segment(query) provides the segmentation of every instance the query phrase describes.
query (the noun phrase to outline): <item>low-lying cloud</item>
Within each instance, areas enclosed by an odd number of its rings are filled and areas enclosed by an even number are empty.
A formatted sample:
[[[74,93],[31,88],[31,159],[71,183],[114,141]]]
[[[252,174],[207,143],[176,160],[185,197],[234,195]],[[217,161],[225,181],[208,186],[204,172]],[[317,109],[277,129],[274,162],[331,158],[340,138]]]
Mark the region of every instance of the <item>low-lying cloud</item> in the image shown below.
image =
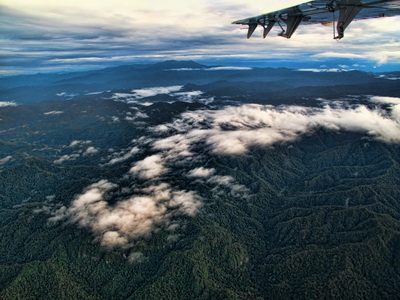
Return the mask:
[[[168,95],[174,92],[180,91],[181,90],[183,86],[179,85],[181,86],[173,86],[157,87],[153,87],[138,89],[134,89],[127,93],[114,93],[111,99],[119,101],[124,101],[130,103],[144,104],[143,102],[137,101],[139,100],[148,97],[150,97],[163,94]]]
[[[199,168],[192,169],[187,175],[188,177],[192,177],[197,178],[195,177],[202,178],[209,177],[215,173],[217,171],[213,168],[209,169],[203,167],[199,167]]]
[[[85,140],[75,140],[71,142],[69,146],[64,146],[65,149],[72,148],[73,152],[69,154],[65,154],[52,162],[56,164],[61,164],[67,161],[73,161],[81,157],[85,157],[93,155],[99,153],[99,149],[95,147],[91,146],[86,146],[92,142],[88,140],[84,141]]]
[[[318,73],[323,72],[334,72],[332,73],[341,72],[346,72],[355,70],[353,69],[343,69],[335,68],[331,68],[329,69],[297,69],[297,71],[304,72],[314,72]]]
[[[249,197],[249,190],[237,181],[232,174],[226,174],[207,164],[210,156],[249,154],[251,147],[269,147],[279,143],[290,143],[320,128],[335,131],[361,132],[367,138],[387,143],[400,143],[400,106],[393,104],[389,107],[354,105],[349,108],[325,106],[321,107],[278,106],[248,104],[239,106],[229,106],[222,109],[189,111],[182,114],[172,122],[150,128],[147,137],[132,141],[132,145],[111,155],[104,167],[125,161],[132,160],[130,168],[121,179],[126,185],[104,179],[91,184],[74,198],[69,207],[60,207],[49,220],[53,222],[61,221],[74,223],[91,231],[99,243],[105,247],[127,249],[132,248],[137,240],[147,238],[161,230],[166,230],[170,235],[168,241],[177,240],[174,232],[180,225],[179,216],[193,217],[198,214],[205,201],[228,195],[237,199]],[[196,189],[196,183],[210,187],[207,195]],[[132,252],[131,261],[139,261],[143,258],[141,253]],[[191,189],[179,185],[191,179]],[[375,98],[375,102],[388,103],[384,98]],[[130,182],[127,188],[126,179]]]
[[[65,113],[62,111],[51,111],[43,113],[45,115],[59,115]]]
[[[141,89],[136,89],[132,90],[133,96],[137,99],[141,99],[147,97],[149,97],[161,94],[168,94],[181,90],[182,86],[168,86],[164,87],[156,87]]]
[[[86,156],[98,153],[99,151],[100,150],[92,146],[89,147],[85,150],[86,151],[81,154],[84,156]]]
[[[71,148],[80,146],[82,145],[86,145],[91,143],[93,141],[87,140],[73,140],[68,147],[72,147]]]
[[[7,156],[3,158],[0,158],[0,166],[4,165],[9,162],[13,160],[13,157],[11,156]]]
[[[163,183],[145,188],[139,190],[140,194],[131,196],[113,205],[108,202],[112,196],[112,191],[118,188],[119,186],[106,180],[101,180],[87,187],[84,191],[73,200],[69,208],[63,207],[57,210],[49,220],[53,222],[64,220],[77,224],[81,227],[89,229],[95,236],[96,241],[108,248],[120,248],[124,249],[132,247],[136,240],[149,237],[164,227],[175,225],[174,218],[178,216],[194,216],[202,205],[201,199],[196,193],[189,191],[175,190],[167,184]]]
[[[132,104],[138,104],[146,106],[152,105],[154,102],[158,102],[161,100],[153,99],[144,99],[146,98],[155,96],[160,95],[168,95],[173,97],[168,103],[179,101],[188,102],[197,102],[205,104],[208,104],[214,101],[214,97],[204,97],[203,92],[199,90],[189,91],[182,91],[183,86],[166,86],[164,87],[152,87],[140,89],[136,89],[132,90],[128,93],[115,93],[109,98],[116,101],[120,101]],[[126,120],[134,120],[137,118],[143,118],[148,116],[142,113],[138,112],[134,117],[130,116],[127,116]]]
[[[74,160],[75,160],[80,157],[80,154],[78,153],[73,153],[71,154],[67,154],[63,155],[59,158],[53,161],[53,163],[57,164],[61,164],[67,161]]]
[[[372,96],[370,99],[372,102],[381,103],[389,105],[389,109],[391,110],[391,114],[394,119],[399,123],[400,123],[400,98],[398,97],[390,97],[384,96],[386,97],[380,96]]]
[[[139,152],[139,148],[135,146],[125,151],[123,151],[116,153],[113,154],[112,157],[105,165],[112,165],[123,162],[129,159]]]
[[[374,102],[388,104],[396,104],[394,105],[400,104],[400,99],[399,97],[395,97],[379,96],[373,96],[369,99]]]
[[[12,101],[0,101],[0,107],[14,106],[18,106],[16,105],[18,104]]]
[[[169,130],[176,133],[154,143],[154,149],[174,151],[180,153],[190,153],[192,146],[202,141],[214,154],[244,154],[253,146],[270,146],[277,143],[294,141],[303,135],[321,127],[331,130],[338,131],[360,132],[373,139],[389,143],[400,143],[400,125],[397,115],[397,110],[386,111],[380,108],[371,109],[363,105],[351,108],[335,108],[328,106],[321,108],[313,108],[297,106],[287,106],[275,107],[260,105],[250,104],[237,107],[231,106],[221,110],[207,110],[182,113],[181,118],[170,124],[160,126],[159,129],[164,132]]]
[[[197,68],[183,68],[167,69],[165,70],[176,71],[217,71],[236,70],[241,70],[239,71],[246,70],[250,70],[254,69],[250,67],[245,67],[227,66],[217,66],[219,67],[215,67]]]
[[[167,172],[167,168],[164,166],[163,161],[163,157],[160,155],[154,155],[146,157],[144,160],[138,162],[130,169],[130,173],[131,173],[137,176],[138,178],[143,179],[147,179],[147,180],[156,178],[161,175],[165,174]]]
[[[73,93],[69,94],[65,92],[59,92],[61,93],[56,93],[56,96],[60,97],[64,97],[68,99],[69,100],[73,99],[75,97],[79,95],[75,93]]]

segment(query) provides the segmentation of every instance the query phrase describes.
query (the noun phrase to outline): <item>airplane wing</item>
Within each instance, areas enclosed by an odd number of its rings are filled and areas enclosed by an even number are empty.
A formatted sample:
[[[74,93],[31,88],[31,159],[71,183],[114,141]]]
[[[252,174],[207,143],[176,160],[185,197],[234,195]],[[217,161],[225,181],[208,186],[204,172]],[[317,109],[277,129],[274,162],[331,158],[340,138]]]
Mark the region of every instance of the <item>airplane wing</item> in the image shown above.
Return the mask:
[[[344,37],[344,32],[348,25],[354,20],[366,19],[391,16],[400,15],[400,0],[315,0],[280,10],[236,21],[231,24],[248,25],[248,29],[247,38],[250,38],[257,27],[260,26],[264,28],[263,37],[265,38],[274,26],[279,26],[282,31],[278,35],[289,39],[293,34],[300,24],[315,24],[319,23],[324,25],[333,24],[335,39],[340,39]]]

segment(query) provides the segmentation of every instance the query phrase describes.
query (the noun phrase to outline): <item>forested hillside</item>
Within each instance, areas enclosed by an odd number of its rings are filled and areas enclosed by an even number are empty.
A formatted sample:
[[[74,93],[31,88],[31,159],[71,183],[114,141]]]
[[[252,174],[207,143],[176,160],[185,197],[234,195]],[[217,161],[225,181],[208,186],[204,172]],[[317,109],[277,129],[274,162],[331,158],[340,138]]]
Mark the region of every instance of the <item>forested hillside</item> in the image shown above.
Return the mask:
[[[28,105],[4,105],[0,111],[0,299],[334,299],[397,299],[400,292],[400,124],[395,86],[379,95],[373,84],[368,87],[374,94],[361,93],[359,83],[372,76],[363,74],[355,85],[348,85],[331,97],[316,94],[317,89],[295,87],[280,97],[276,91],[284,87],[257,83],[252,90],[244,83],[226,81],[138,90],[113,90],[87,95],[75,96],[65,101],[50,101]],[[67,82],[74,80],[72,75],[56,79]],[[330,87],[317,87],[328,94]]]

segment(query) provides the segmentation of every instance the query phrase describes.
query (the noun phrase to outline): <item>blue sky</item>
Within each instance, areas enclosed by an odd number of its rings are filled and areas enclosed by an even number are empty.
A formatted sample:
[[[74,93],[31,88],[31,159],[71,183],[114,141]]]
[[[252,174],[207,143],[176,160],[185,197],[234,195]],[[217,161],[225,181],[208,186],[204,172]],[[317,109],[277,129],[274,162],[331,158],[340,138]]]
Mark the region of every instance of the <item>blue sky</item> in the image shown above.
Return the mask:
[[[261,29],[257,30],[249,41],[245,38],[246,30],[239,25],[231,25],[233,21],[304,2],[291,0],[273,1],[230,1],[212,0],[137,1],[117,0],[111,1],[99,0],[71,1],[29,0],[1,0],[0,5],[0,42],[2,46],[0,52],[0,75],[9,75],[25,73],[75,71],[100,68],[124,64],[154,62],[170,59],[183,60],[194,60],[201,63],[217,65],[237,65],[306,68],[333,68],[371,70],[379,71],[400,70],[400,17],[383,18],[353,22],[348,28],[344,39],[338,41],[332,40],[332,28],[319,25],[302,25],[290,40],[275,36],[279,31],[277,27],[265,40],[261,38]]]

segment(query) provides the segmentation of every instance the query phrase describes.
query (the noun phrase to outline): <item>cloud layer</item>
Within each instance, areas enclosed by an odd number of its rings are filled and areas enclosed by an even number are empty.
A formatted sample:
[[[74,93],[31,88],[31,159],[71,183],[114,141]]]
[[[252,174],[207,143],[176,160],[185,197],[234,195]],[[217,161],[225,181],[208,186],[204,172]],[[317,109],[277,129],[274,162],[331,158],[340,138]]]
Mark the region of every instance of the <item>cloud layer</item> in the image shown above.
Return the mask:
[[[147,137],[132,141],[132,145],[108,157],[109,161],[104,167],[130,161],[131,165],[119,182],[111,182],[105,179],[92,183],[73,199],[69,207],[64,206],[52,212],[51,222],[63,221],[76,224],[91,231],[98,242],[103,246],[110,248],[131,249],[137,240],[148,238],[162,229],[171,233],[171,240],[175,239],[174,231],[180,227],[180,217],[195,217],[205,203],[222,195],[242,199],[249,196],[248,188],[238,183],[230,174],[222,174],[214,167],[206,166],[210,156],[219,155],[248,155],[252,147],[268,147],[278,143],[290,143],[319,128],[340,132],[345,131],[362,133],[367,138],[387,143],[400,143],[400,106],[397,102],[399,98],[371,97],[371,101],[381,104],[369,107],[356,104],[344,109],[341,105],[317,107],[254,105],[230,106],[220,109],[185,112],[172,122],[151,128]],[[209,193],[205,195],[196,189],[196,183],[208,186]],[[72,141],[69,147],[84,147],[88,141]],[[133,251],[131,261],[138,261],[144,257]],[[189,180],[191,189],[179,185]]]
[[[10,101],[0,101],[0,107],[12,106],[16,106],[18,105],[14,102]]]
[[[173,219],[178,216],[184,215],[189,216],[194,216],[202,204],[199,197],[196,193],[173,189],[167,184],[157,184],[140,190],[141,195],[134,195],[114,205],[108,203],[112,195],[111,191],[118,188],[118,185],[111,183],[106,180],[101,180],[85,188],[84,192],[75,198],[69,208],[62,207],[56,211],[49,221],[56,222],[63,220],[78,224],[81,227],[89,229],[95,236],[97,241],[103,246],[110,248],[130,248],[136,240],[150,237],[162,227],[167,228],[174,224]]]
[[[230,24],[235,20],[252,16],[304,2],[290,0],[264,4],[257,1],[181,1],[167,2],[159,0],[150,2],[144,1],[124,1],[110,2],[76,1],[62,2],[46,1],[6,0],[2,2],[0,24],[2,29],[0,39],[2,46],[1,56],[3,74],[11,74],[16,72],[47,71],[91,69],[108,66],[125,64],[131,62],[159,61],[167,59],[190,59],[213,62],[220,65],[223,60],[228,61],[234,59],[260,62],[265,61],[265,51],[268,47],[268,59],[281,61],[290,60],[297,62],[301,59],[318,63],[333,58],[369,61],[378,67],[384,64],[400,62],[398,31],[400,17],[353,22],[346,31],[346,38],[338,43],[332,39],[331,29],[320,25],[301,26],[290,41],[275,35],[281,30],[275,27],[265,41],[261,37],[261,28],[257,29],[252,39],[245,39],[246,30],[241,30],[241,26]]]
[[[11,156],[7,156],[3,158],[0,158],[0,168],[3,164],[4,165],[13,160],[13,157]]]
[[[61,164],[67,161],[73,161],[81,157],[84,157],[93,155],[98,153],[99,151],[100,150],[92,146],[87,146],[93,142],[89,140],[88,140],[74,140],[68,145],[70,146],[63,146],[65,152],[66,150],[70,152],[72,148],[72,153],[62,155],[62,156],[55,160],[53,162],[57,164]],[[57,115],[58,113],[53,114],[52,111],[50,115]],[[47,114],[49,113],[44,113]]]
[[[362,105],[351,108],[335,108],[328,106],[321,108],[312,108],[296,106],[289,106],[275,107],[251,104],[237,107],[232,106],[222,110],[213,110],[189,112],[183,114],[182,118],[167,126],[159,126],[159,130],[177,133],[155,142],[153,146],[155,150],[174,151],[176,155],[185,156],[191,152],[192,147],[201,141],[210,148],[213,153],[220,154],[244,154],[253,146],[270,146],[276,143],[288,142],[298,139],[303,135],[321,127],[331,130],[340,131],[360,132],[371,138],[388,143],[400,143],[400,121],[397,115],[397,110],[388,111],[378,108],[372,109]]]
[[[177,101],[192,102],[197,102],[205,104],[208,104],[214,101],[214,97],[207,97],[203,96],[203,92],[198,90],[190,91],[182,91],[182,86],[167,86],[163,87],[153,87],[138,89],[134,89],[127,93],[115,93],[109,98],[116,101],[120,101],[132,104],[138,104],[148,106],[159,100],[153,99],[148,99],[142,100],[142,99],[158,95],[169,95],[175,99],[173,101],[171,97],[171,102]],[[137,112],[135,117],[143,118],[147,118],[147,115],[139,112]],[[136,119],[128,116],[127,120],[133,120]]]

